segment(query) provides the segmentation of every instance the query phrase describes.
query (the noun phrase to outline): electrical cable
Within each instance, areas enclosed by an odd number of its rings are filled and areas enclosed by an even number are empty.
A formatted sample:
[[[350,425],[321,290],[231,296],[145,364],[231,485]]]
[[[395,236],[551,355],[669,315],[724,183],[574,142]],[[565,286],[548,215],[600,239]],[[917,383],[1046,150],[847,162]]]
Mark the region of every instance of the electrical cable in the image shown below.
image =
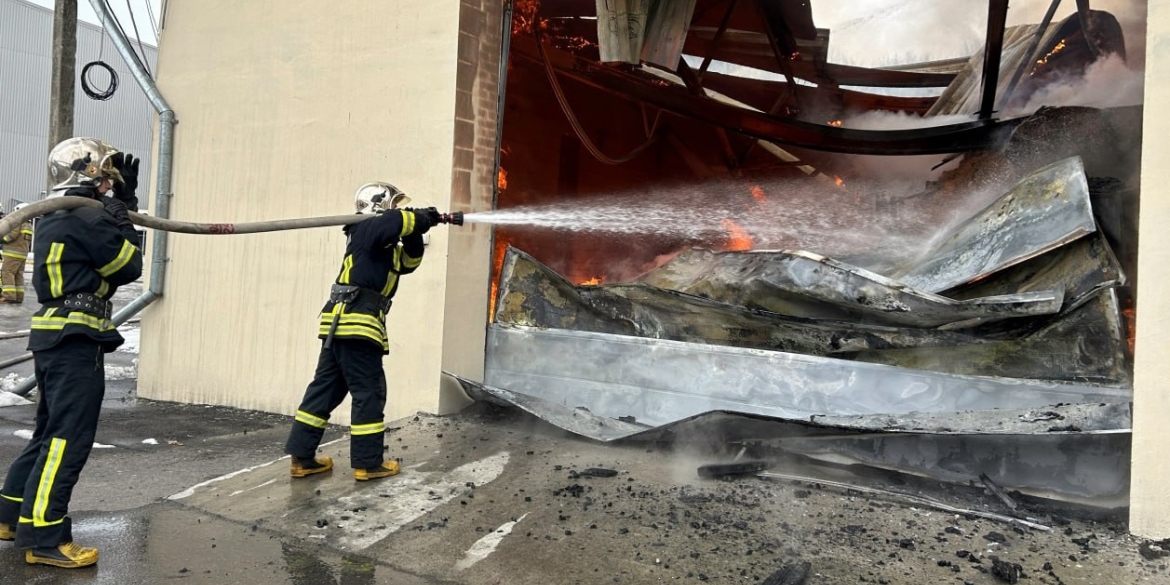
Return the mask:
[[[156,46],[157,44],[157,40],[160,34],[158,22],[154,14],[153,10],[151,6],[153,0],[146,0],[145,5],[148,15],[149,20],[156,40]]]
[[[109,16],[113,23],[117,28],[123,38],[129,38],[125,31],[110,5],[109,0],[102,0],[106,7]],[[131,55],[142,69],[146,71],[148,75],[153,78],[153,75],[150,71],[149,67],[147,67],[144,61],[144,55],[140,56],[137,51],[130,50]],[[141,42],[139,39],[139,46],[141,50]]]
[[[82,88],[84,93],[90,98],[99,101],[104,101],[108,100],[113,96],[119,85],[119,79],[114,69],[105,62],[100,59],[89,63],[83,67],[80,78]],[[96,67],[105,70],[109,76],[109,85],[105,90],[99,91],[94,88],[90,79],[90,71]]]
[[[106,35],[102,34],[99,48],[99,55],[97,60],[89,63],[83,67],[80,77],[83,91],[89,98],[99,101],[105,101],[109,99],[114,95],[119,83],[118,77],[114,69],[103,61],[104,51],[104,47]],[[95,90],[89,77],[92,67],[99,67],[105,69],[110,77],[109,85],[106,90],[102,91]]]
[[[135,38],[137,41],[139,49],[142,55],[142,59],[143,65],[149,75],[153,76],[147,63],[145,48],[143,46],[138,28],[136,22],[133,9],[130,0],[126,0],[126,4],[135,34]]]
[[[536,44],[547,76],[556,98],[563,112],[578,138],[590,153],[600,162],[611,165],[618,165],[632,160],[657,140],[657,116],[648,140],[624,156],[616,158],[609,157],[600,151],[596,145],[590,140],[568,103],[545,52],[544,45],[537,26],[536,31]]]

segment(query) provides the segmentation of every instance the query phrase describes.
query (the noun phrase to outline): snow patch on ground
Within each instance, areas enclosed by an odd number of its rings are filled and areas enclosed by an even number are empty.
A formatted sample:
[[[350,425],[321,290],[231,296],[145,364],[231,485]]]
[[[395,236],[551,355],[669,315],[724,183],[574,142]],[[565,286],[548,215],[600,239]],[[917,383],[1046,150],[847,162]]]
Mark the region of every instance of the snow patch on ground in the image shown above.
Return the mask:
[[[7,392],[12,392],[21,380],[20,376],[16,372],[11,372],[0,379],[0,391]]]
[[[119,329],[119,333],[124,337],[125,341],[116,351],[122,353],[138,354],[140,341],[140,328],[137,326],[125,329]]]
[[[5,391],[0,391],[0,408],[4,407],[24,405],[32,404],[32,402],[16,394]]]
[[[26,440],[31,440],[33,435],[33,430],[22,429],[14,432],[13,434],[17,437]]]
[[[143,444],[153,445],[157,445],[159,444],[157,440],[153,438],[149,438],[142,441]]]
[[[94,449],[111,449],[116,447],[113,445],[104,444],[96,442],[92,445]]]
[[[135,379],[137,376],[137,359],[135,359],[133,365],[129,366],[121,366],[105,365],[105,376],[107,380],[114,380]]]

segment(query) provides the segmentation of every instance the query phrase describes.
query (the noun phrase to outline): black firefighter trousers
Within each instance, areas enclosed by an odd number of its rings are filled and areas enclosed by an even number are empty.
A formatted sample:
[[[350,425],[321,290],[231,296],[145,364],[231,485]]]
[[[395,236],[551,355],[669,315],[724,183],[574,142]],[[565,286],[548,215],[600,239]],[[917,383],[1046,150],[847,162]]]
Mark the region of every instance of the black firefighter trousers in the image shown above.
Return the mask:
[[[314,378],[307,388],[286,444],[285,453],[304,459],[313,458],[322,439],[329,416],[341,403],[348,393],[351,397],[351,465],[354,469],[377,467],[383,462],[384,428],[384,410],[387,397],[387,386],[383,365],[384,353],[380,347],[371,342],[358,339],[334,337],[330,349],[322,346]]]
[[[34,352],[35,374],[40,392],[36,415],[36,426],[29,444],[11,465],[0,493],[0,523],[17,526],[15,543],[18,548],[53,548],[72,541],[71,522],[67,514],[72,492],[87,461],[93,445],[105,388],[104,353],[98,342],[83,335],[69,335],[53,348]]]

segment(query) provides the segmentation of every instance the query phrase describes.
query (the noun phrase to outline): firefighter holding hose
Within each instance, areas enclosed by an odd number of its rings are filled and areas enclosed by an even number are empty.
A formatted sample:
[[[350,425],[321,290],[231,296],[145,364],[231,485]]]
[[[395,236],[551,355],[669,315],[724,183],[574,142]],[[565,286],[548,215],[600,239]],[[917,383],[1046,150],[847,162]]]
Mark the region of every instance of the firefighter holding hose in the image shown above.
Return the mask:
[[[49,154],[49,173],[54,182],[49,197],[72,196],[100,201],[102,208],[83,206],[48,214],[40,220],[33,244],[35,260],[32,284],[42,306],[32,317],[28,348],[34,356],[36,382],[41,390],[32,439],[10,467],[0,494],[0,540],[14,540],[17,547],[25,550],[25,562],[73,569],[98,563],[98,549],[78,545],[73,541],[68,506],[72,491],[92,449],[105,388],[104,354],[115,350],[124,341],[111,322],[111,299],[117,288],[139,278],[143,260],[136,245],[139,240],[127,211],[137,209],[137,159],[93,138],[70,138],[55,146]]]
[[[399,277],[417,270],[422,260],[424,251],[423,234],[439,223],[462,223],[462,218],[441,214],[432,207],[424,210],[401,208],[411,199],[392,184],[379,182],[362,185],[355,193],[356,213],[376,216],[346,227],[347,245],[338,275],[319,318],[319,337],[323,340],[314,378],[307,388],[296,414],[285,449],[292,457],[291,477],[300,478],[332,470],[332,458],[315,456],[330,416],[348,394],[351,398],[351,437],[350,462],[356,481],[366,481],[399,474],[399,462],[384,460],[384,409],[387,397],[387,386],[382,357],[390,353],[385,318],[399,285]]]

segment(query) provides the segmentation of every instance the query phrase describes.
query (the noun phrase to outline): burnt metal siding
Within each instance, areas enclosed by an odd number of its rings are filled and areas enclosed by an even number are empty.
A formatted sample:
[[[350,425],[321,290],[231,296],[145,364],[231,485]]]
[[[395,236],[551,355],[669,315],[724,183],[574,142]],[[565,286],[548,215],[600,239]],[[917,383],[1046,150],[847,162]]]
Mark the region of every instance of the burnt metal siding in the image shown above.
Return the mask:
[[[51,146],[48,140],[53,12],[49,9],[20,0],[0,0],[0,203],[4,212],[9,212],[17,202],[38,200],[46,187],[46,155]],[[154,118],[153,109],[112,43],[99,27],[83,22],[78,25],[76,70],[77,74],[74,117],[74,135],[101,138],[122,150],[142,156],[143,177],[139,197],[144,204],[151,199],[143,195],[149,187],[148,171],[151,167]],[[80,76],[84,64],[101,59],[117,71],[119,86],[113,97],[106,101],[91,100],[81,89]],[[157,61],[157,48],[144,44],[148,65],[153,72]],[[102,71],[92,76],[98,89],[105,89],[109,80]]]

